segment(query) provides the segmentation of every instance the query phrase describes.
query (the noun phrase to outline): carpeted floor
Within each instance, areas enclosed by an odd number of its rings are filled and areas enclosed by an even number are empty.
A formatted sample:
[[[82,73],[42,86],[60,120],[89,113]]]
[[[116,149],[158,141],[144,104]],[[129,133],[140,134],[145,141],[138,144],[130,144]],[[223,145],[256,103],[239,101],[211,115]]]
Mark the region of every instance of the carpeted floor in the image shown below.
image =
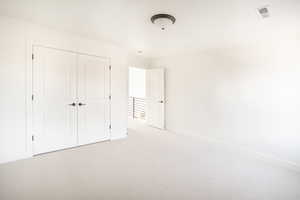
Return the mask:
[[[105,142],[47,154],[24,160],[0,165],[0,200],[7,200],[109,200],[113,199],[124,200],[217,200],[300,200],[300,173],[261,161],[233,150],[183,136],[161,131],[140,125],[133,125],[129,132],[129,138],[111,142]]]

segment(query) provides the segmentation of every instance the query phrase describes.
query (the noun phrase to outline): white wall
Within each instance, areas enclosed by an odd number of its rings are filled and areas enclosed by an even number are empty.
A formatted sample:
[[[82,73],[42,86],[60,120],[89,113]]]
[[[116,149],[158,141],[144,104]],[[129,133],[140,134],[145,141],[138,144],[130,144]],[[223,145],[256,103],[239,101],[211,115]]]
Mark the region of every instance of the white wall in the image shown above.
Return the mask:
[[[111,77],[112,109],[111,115],[112,121],[112,139],[125,137],[127,133],[127,102],[128,92],[127,83],[128,67],[134,59],[134,56],[130,55],[126,49],[101,41],[97,41],[84,38],[71,34],[65,33],[14,19],[4,17],[0,17],[0,96],[0,163],[28,157],[32,156],[31,127],[30,119],[31,115],[31,96],[31,54],[32,44],[37,44],[96,55],[111,57],[112,72]]]
[[[26,132],[26,120],[25,116],[26,112],[26,101],[25,97],[26,91],[26,36],[24,33],[24,25],[16,23],[15,21],[5,20],[0,19],[0,24],[0,84],[0,159],[0,163],[11,160],[22,158],[26,156],[27,146],[26,139],[27,141]]]
[[[286,39],[282,42],[278,41],[274,44],[256,45],[245,47],[239,47],[223,49],[214,49],[187,55],[176,55],[153,60],[152,67],[166,67],[166,126],[169,130],[180,133],[200,136],[230,145],[241,147],[278,159],[300,165],[300,80],[300,43],[295,41],[287,41]]]

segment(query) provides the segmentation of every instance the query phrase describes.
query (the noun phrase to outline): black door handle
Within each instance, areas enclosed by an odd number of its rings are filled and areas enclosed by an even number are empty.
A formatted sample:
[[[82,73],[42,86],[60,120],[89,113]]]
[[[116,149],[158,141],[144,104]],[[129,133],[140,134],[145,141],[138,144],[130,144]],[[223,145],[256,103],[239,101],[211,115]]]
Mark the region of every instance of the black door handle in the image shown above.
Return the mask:
[[[87,105],[85,104],[80,102],[78,105],[81,106]]]
[[[74,103],[69,104],[69,106],[76,106],[76,103],[72,102]]]

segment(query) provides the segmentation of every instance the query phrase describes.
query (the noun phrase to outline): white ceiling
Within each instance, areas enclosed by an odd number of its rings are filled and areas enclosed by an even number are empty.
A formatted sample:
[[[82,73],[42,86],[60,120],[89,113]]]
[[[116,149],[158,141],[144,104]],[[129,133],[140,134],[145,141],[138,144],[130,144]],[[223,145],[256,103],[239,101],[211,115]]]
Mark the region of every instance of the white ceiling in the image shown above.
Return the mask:
[[[300,30],[300,0],[150,0],[32,0],[0,0],[0,14],[25,19],[40,24],[94,38],[99,38],[111,41],[126,46],[135,51],[142,50],[145,56],[159,56],[181,51],[190,51],[209,48],[221,48],[229,46],[262,42],[267,40],[274,41],[279,39],[292,38],[298,37]],[[174,15],[177,19],[176,23],[166,31],[164,33],[150,22],[150,17],[154,14],[162,12]],[[256,9],[265,5],[269,5],[271,17],[263,20],[258,14]]]

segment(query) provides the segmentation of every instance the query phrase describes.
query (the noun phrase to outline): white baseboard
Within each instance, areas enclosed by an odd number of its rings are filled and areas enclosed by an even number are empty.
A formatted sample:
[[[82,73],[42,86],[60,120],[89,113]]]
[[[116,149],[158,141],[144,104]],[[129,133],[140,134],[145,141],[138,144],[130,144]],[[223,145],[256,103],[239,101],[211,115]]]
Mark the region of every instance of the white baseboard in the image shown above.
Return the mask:
[[[5,164],[21,160],[23,160],[27,159],[32,158],[32,155],[26,154],[13,158],[9,159],[6,159],[0,160],[0,164]]]
[[[126,133],[125,135],[113,136],[112,135],[111,140],[118,140],[127,138],[128,136]]]

